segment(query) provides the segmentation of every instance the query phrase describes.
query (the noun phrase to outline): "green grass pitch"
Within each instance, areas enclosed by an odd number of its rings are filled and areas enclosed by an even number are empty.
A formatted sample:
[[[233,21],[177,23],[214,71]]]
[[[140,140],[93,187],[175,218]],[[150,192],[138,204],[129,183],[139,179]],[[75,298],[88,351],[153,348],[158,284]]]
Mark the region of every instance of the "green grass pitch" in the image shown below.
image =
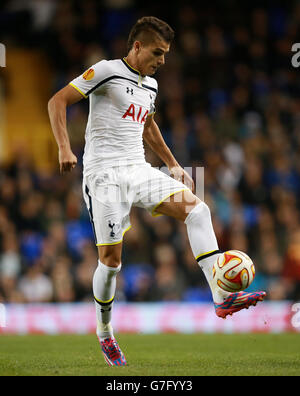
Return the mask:
[[[149,335],[120,334],[116,336],[128,362],[128,367],[108,367],[104,361],[96,336],[92,335],[69,335],[47,336],[42,335],[18,336],[0,335],[0,376],[130,376],[223,376],[270,375],[280,376],[287,375],[300,376],[300,334],[242,334],[236,335],[230,334],[171,334]]]

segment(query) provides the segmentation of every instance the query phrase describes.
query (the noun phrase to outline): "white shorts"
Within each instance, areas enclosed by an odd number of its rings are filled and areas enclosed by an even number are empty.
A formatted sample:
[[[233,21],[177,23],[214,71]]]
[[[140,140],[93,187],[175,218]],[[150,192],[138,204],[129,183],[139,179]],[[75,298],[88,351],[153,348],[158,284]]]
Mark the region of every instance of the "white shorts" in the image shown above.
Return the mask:
[[[132,165],[108,168],[101,171],[96,174],[83,177],[83,195],[89,212],[97,246],[117,244],[121,242],[126,231],[130,229],[130,211],[132,206],[135,206],[147,209],[154,216],[160,216],[155,211],[160,204],[171,196],[180,191],[189,190],[184,184],[172,178],[159,170],[152,167],[149,163],[139,165]]]

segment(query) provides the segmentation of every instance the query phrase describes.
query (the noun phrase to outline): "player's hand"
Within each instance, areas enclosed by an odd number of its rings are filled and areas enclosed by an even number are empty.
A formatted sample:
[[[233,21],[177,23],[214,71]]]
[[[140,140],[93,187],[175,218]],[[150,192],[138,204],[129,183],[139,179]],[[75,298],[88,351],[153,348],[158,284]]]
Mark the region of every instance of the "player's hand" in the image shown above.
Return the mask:
[[[169,168],[170,176],[186,185],[192,192],[194,192],[195,186],[194,187],[194,182],[192,178],[183,168],[179,166],[174,166],[176,167]]]
[[[72,169],[74,169],[77,163],[77,158],[70,149],[60,149],[59,152],[59,156],[60,172],[61,174],[72,171]]]

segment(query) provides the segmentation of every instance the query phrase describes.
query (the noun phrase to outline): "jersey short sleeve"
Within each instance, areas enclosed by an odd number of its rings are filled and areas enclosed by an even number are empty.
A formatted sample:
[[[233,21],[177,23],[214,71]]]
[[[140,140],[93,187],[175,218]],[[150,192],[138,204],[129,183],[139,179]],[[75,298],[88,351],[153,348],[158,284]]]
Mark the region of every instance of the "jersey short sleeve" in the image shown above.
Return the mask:
[[[73,87],[79,92],[86,98],[94,91],[96,90],[98,86],[106,80],[111,74],[108,64],[110,62],[103,60],[88,68],[83,74],[72,80],[69,84]]]

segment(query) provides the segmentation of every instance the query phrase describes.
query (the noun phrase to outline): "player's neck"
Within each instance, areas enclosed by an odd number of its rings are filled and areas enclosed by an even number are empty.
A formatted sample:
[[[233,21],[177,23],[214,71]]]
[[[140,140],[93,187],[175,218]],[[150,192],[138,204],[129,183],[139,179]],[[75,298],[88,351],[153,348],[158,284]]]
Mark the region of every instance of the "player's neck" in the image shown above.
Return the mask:
[[[138,71],[142,76],[141,70],[140,72],[137,60],[134,55],[133,55],[129,53],[125,58],[124,56],[124,59],[127,63],[133,70]]]

